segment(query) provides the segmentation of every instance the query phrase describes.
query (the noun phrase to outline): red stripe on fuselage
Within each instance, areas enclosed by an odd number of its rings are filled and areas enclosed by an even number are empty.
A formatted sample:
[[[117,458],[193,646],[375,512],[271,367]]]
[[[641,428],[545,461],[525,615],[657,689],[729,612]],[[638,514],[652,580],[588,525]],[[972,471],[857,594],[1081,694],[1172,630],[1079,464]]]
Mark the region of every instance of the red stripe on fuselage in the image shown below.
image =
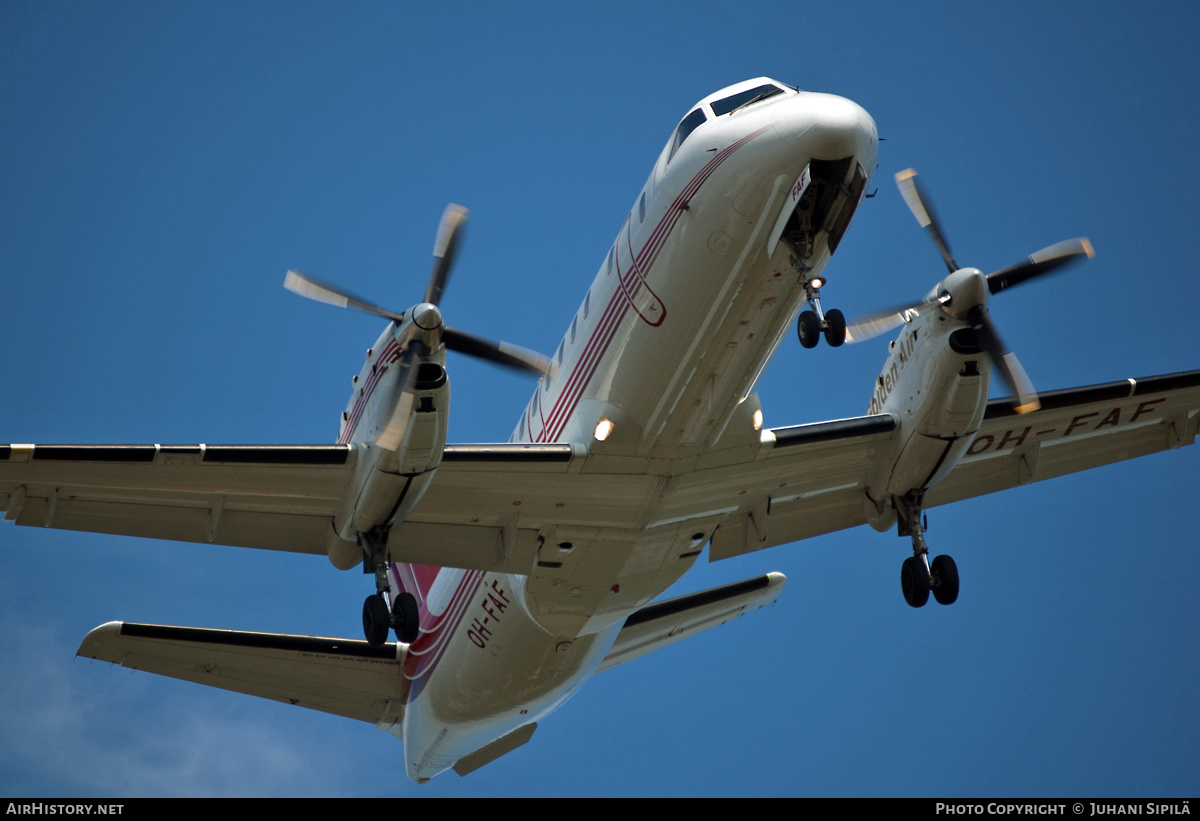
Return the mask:
[[[545,417],[542,428],[536,437],[530,432],[530,441],[544,442],[557,441],[615,334],[616,329],[629,307],[637,308],[633,303],[643,285],[653,294],[647,282],[647,276],[689,201],[719,166],[737,150],[773,126],[767,125],[739,139],[714,156],[692,179],[672,203],[638,254],[633,253],[631,217],[627,217],[621,232],[628,231],[627,242],[630,249],[631,263],[628,280],[637,280],[633,288],[620,271],[620,231],[613,260],[617,268],[619,285],[560,393],[549,416]],[[622,309],[611,327],[605,324],[618,304]]]
[[[360,391],[359,396],[352,410],[346,426],[338,440],[338,444],[346,444],[351,440],[367,404],[372,396],[374,389],[387,371],[390,364],[398,360],[400,355],[399,344],[393,337],[380,354],[366,383]]]
[[[560,431],[567,419],[567,408],[573,409],[588,380],[605,353],[628,307],[628,303],[622,297],[620,288],[614,292],[584,350],[561,391],[549,416],[544,420],[536,441],[546,441],[548,430]]]

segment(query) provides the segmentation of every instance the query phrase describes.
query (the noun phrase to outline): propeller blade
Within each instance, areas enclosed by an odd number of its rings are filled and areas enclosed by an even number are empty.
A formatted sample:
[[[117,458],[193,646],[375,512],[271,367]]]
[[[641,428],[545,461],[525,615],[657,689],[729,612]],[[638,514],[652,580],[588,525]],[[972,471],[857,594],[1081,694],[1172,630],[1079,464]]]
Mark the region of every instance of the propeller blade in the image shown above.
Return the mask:
[[[313,300],[338,307],[351,309],[386,318],[398,322],[403,322],[405,314],[394,312],[358,297],[334,285],[300,273],[294,270],[288,270],[283,287],[297,294]]]
[[[901,306],[859,317],[847,324],[845,340],[849,343],[855,343],[862,342],[888,332],[905,323],[905,314],[910,311],[918,312],[923,303],[918,304]]]
[[[376,437],[374,444],[385,450],[397,451],[402,444],[411,420],[415,399],[414,389],[417,373],[417,355],[414,349],[418,345],[409,345],[396,367],[403,368],[403,372],[398,376],[392,394],[392,415]]]
[[[509,343],[492,341],[457,329],[445,327],[441,338],[448,349],[505,366],[546,375],[550,368],[550,359],[538,353]]]
[[[431,274],[424,301],[436,305],[440,303],[469,212],[466,208],[452,203],[447,206],[442,217],[435,242]]]
[[[1088,238],[1077,238],[1052,245],[1031,255],[1025,260],[987,275],[989,292],[993,294],[1038,276],[1055,270],[1067,264],[1082,258],[1091,259],[1095,254]]]
[[[907,314],[911,312],[918,315],[931,306],[944,304],[950,301],[950,294],[944,294],[934,299],[905,304],[859,317],[847,324],[846,341],[852,343],[861,342],[878,336],[904,324]]]
[[[995,366],[1006,383],[1015,395],[1014,407],[1017,412],[1022,414],[1034,411],[1040,408],[1040,402],[1031,381],[1014,354],[1005,345],[985,306],[980,305],[971,310],[970,320],[980,334],[981,339]]]
[[[946,241],[944,233],[932,207],[930,198],[918,182],[915,170],[910,168],[895,175],[895,179],[901,194],[907,205],[922,227],[927,230],[951,273],[959,269]]]
[[[440,335],[443,344],[449,349],[508,367],[544,375],[550,373],[550,359],[536,352],[508,343],[494,341],[442,325]],[[425,306],[425,312],[412,318],[420,323],[425,313],[438,313],[437,306],[444,292],[469,212],[461,206],[449,204],[443,214],[435,243],[432,270],[424,301],[434,307]],[[405,314],[391,311],[354,295],[333,284],[289,270],[285,279],[285,288],[305,297],[334,306],[353,309],[390,319],[398,323],[406,321]],[[398,366],[407,369],[397,380],[393,415],[375,442],[392,451],[400,445],[407,430],[416,371],[415,353],[410,349]],[[425,329],[435,330],[434,324]],[[440,314],[436,324],[441,325]]]

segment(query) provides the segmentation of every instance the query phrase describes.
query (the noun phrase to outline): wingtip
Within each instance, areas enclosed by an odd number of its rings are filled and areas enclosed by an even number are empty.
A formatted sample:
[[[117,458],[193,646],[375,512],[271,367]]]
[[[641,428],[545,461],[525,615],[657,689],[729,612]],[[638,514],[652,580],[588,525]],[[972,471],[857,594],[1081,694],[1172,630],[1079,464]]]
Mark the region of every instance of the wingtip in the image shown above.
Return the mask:
[[[77,657],[86,658],[120,664],[124,657],[124,652],[116,648],[116,643],[119,639],[124,622],[120,621],[111,621],[95,627],[85,635],[76,653]]]

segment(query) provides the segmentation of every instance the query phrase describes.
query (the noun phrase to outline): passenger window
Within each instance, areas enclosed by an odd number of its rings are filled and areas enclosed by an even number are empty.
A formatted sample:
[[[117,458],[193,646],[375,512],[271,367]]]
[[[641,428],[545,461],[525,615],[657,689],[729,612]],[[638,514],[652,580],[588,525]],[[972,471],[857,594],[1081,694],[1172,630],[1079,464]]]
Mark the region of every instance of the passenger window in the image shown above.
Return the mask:
[[[644,192],[640,197],[639,204],[639,223],[644,222],[645,216],[645,202],[646,196]]]
[[[586,319],[588,315],[590,306],[590,288],[585,296],[585,300],[583,306],[583,317]]]
[[[707,117],[703,108],[698,108],[686,116],[681,122],[677,128],[673,139],[668,159],[668,163],[678,149],[692,132],[706,121]]]
[[[576,335],[576,331],[578,319],[577,316],[572,322],[570,329],[570,342],[574,343]]]

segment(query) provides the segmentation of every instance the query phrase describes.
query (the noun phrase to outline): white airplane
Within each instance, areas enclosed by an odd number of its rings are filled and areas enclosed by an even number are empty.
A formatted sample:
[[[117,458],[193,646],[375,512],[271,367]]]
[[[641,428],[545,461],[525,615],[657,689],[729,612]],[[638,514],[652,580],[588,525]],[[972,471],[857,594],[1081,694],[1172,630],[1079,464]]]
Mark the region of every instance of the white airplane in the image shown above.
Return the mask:
[[[362,564],[376,582],[363,608],[364,640],[111,622],[89,632],[78,652],[83,656],[371,722],[403,740],[406,774],[420,783],[450,768],[464,775],[529,741],[537,725],[593,675],[772,602],[785,583],[778,573],[655,603],[708,546],[711,562],[862,524],[911,537],[912,554],[902,564],[902,593],[913,607],[958,598],[958,570],[949,556],[928,557],[923,518],[930,507],[1194,442],[1200,411],[1200,370],[1037,394],[987,314],[989,296],[1092,254],[1086,239],[1060,243],[993,274],[960,267],[912,171],[897,176],[907,204],[934,239],[950,273],[923,299],[852,323],[819,301],[826,269],[870,183],[879,144],[874,121],[856,103],[759,78],[725,88],[694,105],[669,139],[552,358],[446,327],[439,306],[467,212],[452,205],[443,218],[425,299],[405,312],[391,311],[293,271],[284,284],[304,296],[385,317],[390,323],[367,353],[333,445],[13,445],[0,447],[0,507],[18,524],[326,555],[341,570]],[[803,346],[852,342],[900,326],[865,416],[765,430],[754,384],[794,321]],[[446,349],[541,373],[541,379],[506,444],[446,445],[449,398]],[[987,401],[993,368],[1015,393],[1013,400]]]

